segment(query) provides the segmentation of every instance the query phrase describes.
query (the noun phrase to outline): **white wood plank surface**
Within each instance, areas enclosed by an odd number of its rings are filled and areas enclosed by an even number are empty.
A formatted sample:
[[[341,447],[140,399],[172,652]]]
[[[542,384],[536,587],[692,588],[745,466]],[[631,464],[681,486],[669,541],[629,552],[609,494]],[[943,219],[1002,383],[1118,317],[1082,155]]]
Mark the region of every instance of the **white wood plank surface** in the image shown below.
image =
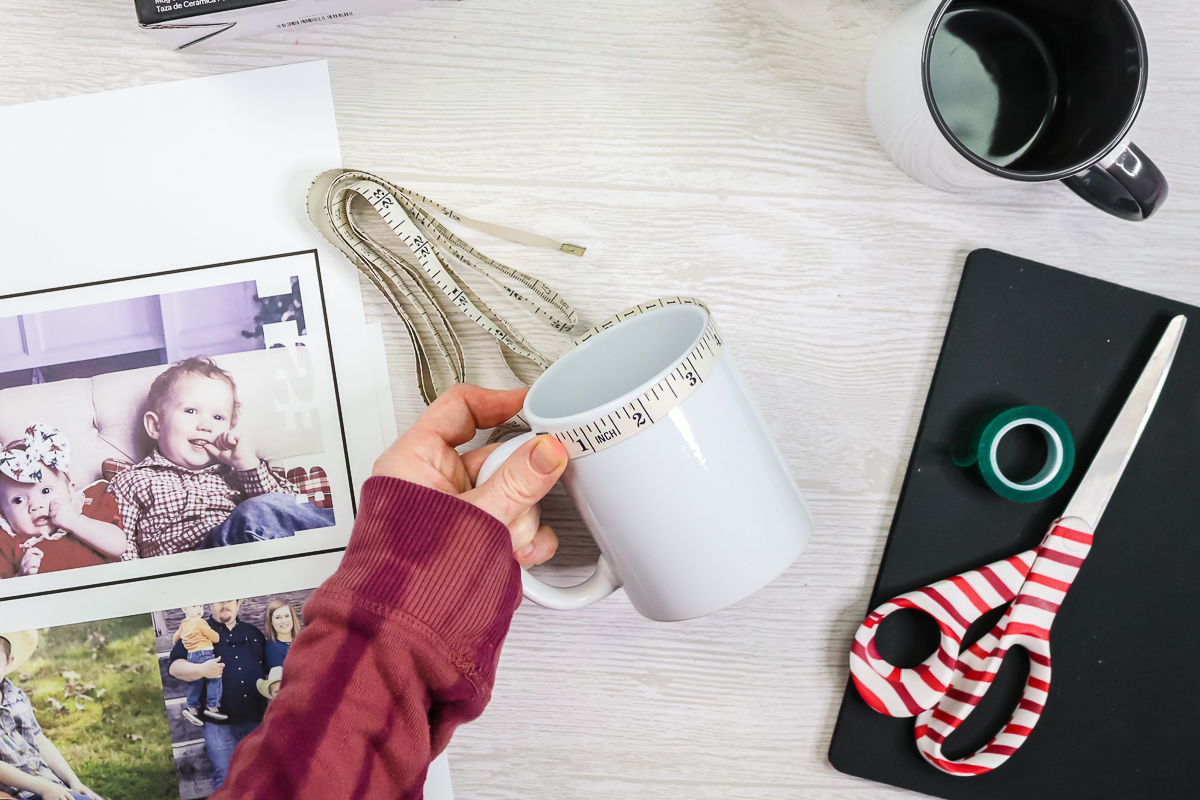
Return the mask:
[[[1200,6],[1186,0],[1137,0],[1151,55],[1150,88],[1133,138],[1164,169],[1173,189],[1164,209],[1147,224],[1124,223],[1094,210],[1061,186],[1018,186],[985,195],[945,195],[917,184],[892,166],[873,139],[862,100],[865,67],[877,34],[904,5],[900,0],[571,0],[435,0],[411,13],[338,23],[186,52],[169,52],[137,30],[130,0],[38,4],[2,0],[0,105],[321,58],[329,58],[345,163],[384,175],[477,218],[532,230],[588,247],[584,260],[472,235],[483,251],[560,287],[590,324],[630,304],[666,294],[692,294],[708,301],[747,374],[812,509],[818,532],[808,550],[780,580],[731,609],[691,623],[659,624],[639,618],[621,594],[582,612],[556,613],[525,603],[505,646],[495,698],[483,718],[459,731],[449,751],[457,797],[562,800],[604,798],[890,798],[911,793],[840,775],[825,756],[846,679],[850,636],[864,613],[964,258],[973,248],[990,247],[1194,303],[1200,302],[1200,135]],[[392,380],[401,430],[420,412],[407,337],[382,298],[368,288],[369,315],[386,326]],[[541,572],[563,582],[584,576],[596,552],[564,495],[554,494],[545,514],[564,539],[560,555]],[[481,363],[471,377],[490,386],[508,383],[494,349],[475,335],[466,337]],[[565,350],[567,339],[522,316],[534,341],[552,355]]]

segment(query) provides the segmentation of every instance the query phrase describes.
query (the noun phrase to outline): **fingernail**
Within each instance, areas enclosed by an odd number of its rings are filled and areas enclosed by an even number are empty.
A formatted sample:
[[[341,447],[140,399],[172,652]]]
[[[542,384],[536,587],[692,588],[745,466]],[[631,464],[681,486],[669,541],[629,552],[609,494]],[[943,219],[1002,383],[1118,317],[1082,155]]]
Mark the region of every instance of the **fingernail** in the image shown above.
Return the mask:
[[[532,554],[535,548],[534,544],[530,543],[519,549],[514,553],[518,560],[522,560]]]
[[[557,444],[553,436],[546,435],[540,436],[538,442],[531,455],[531,464],[539,474],[550,474],[559,468],[565,461],[565,449],[561,444]]]

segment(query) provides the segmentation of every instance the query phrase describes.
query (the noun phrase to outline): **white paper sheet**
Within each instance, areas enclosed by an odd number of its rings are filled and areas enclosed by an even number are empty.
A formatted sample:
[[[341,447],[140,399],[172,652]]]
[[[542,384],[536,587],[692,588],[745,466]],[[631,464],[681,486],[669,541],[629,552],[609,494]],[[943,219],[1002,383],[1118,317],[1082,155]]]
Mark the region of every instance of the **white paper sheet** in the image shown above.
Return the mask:
[[[315,233],[305,214],[305,194],[311,178],[341,162],[326,63],[314,62],[4,108],[0,108],[0,172],[10,190],[0,194],[0,296],[178,270],[315,249],[319,259],[332,351],[336,364],[352,483],[356,494],[395,422],[380,419],[379,386],[386,386],[386,369],[377,344],[365,329],[357,271]],[[72,612],[56,613],[54,599],[45,599],[38,616],[48,625]],[[0,603],[0,623],[9,615]]]
[[[355,497],[376,456],[397,435],[380,329],[365,323],[356,269],[318,236],[305,215],[305,194],[312,177],[341,163],[327,64],[312,62],[0,109],[0,172],[7,190],[0,194],[0,298],[29,292],[315,250],[318,257],[332,356],[336,363],[346,454]],[[160,610],[232,596],[246,597],[315,587],[337,567],[339,552],[210,570],[195,578],[148,577],[71,593],[69,577],[52,581],[54,591],[0,603],[0,630],[42,628]],[[444,756],[431,769],[426,798],[452,799]],[[62,576],[127,566],[115,564],[53,574]],[[262,278],[279,284],[280,275]]]

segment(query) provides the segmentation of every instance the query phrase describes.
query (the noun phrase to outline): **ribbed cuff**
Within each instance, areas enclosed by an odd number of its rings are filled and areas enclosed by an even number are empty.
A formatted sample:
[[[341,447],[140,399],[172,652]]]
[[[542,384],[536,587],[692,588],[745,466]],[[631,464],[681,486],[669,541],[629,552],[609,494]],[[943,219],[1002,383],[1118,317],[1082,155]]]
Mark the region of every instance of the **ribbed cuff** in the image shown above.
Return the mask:
[[[359,512],[352,537],[338,572],[327,581],[324,588],[346,592],[404,612],[422,622],[456,650],[467,649],[466,655],[484,672],[491,672],[497,652],[521,597],[520,568],[512,554],[511,538],[506,525],[474,506],[449,495],[399,479],[372,476],[363,486]]]

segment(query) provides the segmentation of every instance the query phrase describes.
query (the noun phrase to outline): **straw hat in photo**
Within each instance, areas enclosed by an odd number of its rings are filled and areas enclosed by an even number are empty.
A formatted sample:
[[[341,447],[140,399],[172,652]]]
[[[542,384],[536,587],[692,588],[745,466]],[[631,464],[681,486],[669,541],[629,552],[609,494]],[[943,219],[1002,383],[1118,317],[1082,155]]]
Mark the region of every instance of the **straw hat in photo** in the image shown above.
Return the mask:
[[[32,630],[7,633],[0,633],[0,638],[6,639],[10,645],[10,653],[15,659],[9,671],[19,668],[31,657],[38,644],[38,630]]]
[[[282,678],[282,666],[276,666],[271,669],[266,679],[258,679],[256,685],[259,692],[269,700],[274,699],[279,690],[279,688]]]

